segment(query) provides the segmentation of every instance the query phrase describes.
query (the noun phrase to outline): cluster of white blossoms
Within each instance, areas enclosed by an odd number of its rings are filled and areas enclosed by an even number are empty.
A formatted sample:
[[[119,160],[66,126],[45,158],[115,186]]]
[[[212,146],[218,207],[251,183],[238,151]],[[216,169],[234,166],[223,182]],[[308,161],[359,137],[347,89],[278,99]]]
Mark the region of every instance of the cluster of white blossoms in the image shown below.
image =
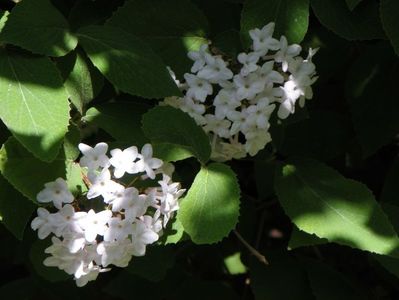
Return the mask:
[[[179,197],[186,191],[180,188],[180,184],[171,181],[172,165],[163,163],[160,159],[152,158],[152,148],[150,144],[144,145],[140,154],[135,146],[123,150],[119,149],[114,149],[110,151],[111,158],[107,156],[108,147],[107,143],[99,143],[93,148],[85,144],[78,144],[83,155],[79,164],[87,170],[87,175],[82,175],[87,186],[88,191],[79,198],[75,198],[68,188],[66,181],[61,178],[45,184],[45,188],[37,194],[37,200],[42,203],[52,203],[58,211],[53,213],[42,207],[37,210],[38,216],[32,221],[31,226],[34,230],[38,230],[38,237],[43,239],[52,234],[52,245],[44,251],[52,255],[44,260],[44,265],[57,267],[74,276],[77,286],[83,286],[88,282],[97,278],[98,274],[109,270],[110,265],[121,267],[126,267],[133,256],[144,256],[146,251],[146,246],[157,241],[168,222],[179,208]],[[92,207],[96,201],[102,211],[95,211]],[[143,188],[135,188],[133,184],[139,185]]]
[[[315,66],[312,62],[312,57],[317,51],[310,49],[306,59],[300,56],[302,49],[298,44],[288,45],[286,37],[281,35],[280,40],[273,39],[274,23],[270,23],[261,29],[250,30],[249,34],[253,42],[251,52],[239,54],[236,62],[229,64],[219,55],[213,55],[209,52],[208,45],[202,45],[199,51],[189,52],[188,57],[195,62],[191,69],[191,73],[184,74],[185,81],[181,83],[175,79],[177,84],[184,94],[184,98],[172,97],[166,98],[163,103],[181,109],[187,113],[211,136],[212,144],[212,159],[222,161],[244,157],[248,154],[253,156],[272,140],[268,130],[270,126],[269,120],[271,115],[278,105],[277,115],[280,119],[284,119],[295,112],[295,107],[297,100],[302,108],[305,103],[305,99],[313,98],[312,85],[317,79],[315,75]]]

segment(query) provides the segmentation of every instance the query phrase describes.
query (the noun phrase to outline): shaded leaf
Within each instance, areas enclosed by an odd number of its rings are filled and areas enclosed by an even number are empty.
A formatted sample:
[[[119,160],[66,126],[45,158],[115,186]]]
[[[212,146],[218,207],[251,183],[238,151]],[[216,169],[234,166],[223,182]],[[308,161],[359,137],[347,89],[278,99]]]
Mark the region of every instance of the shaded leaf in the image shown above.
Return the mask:
[[[177,74],[181,76],[191,68],[192,62],[187,57],[187,52],[199,49],[200,45],[207,43],[206,35],[205,34],[208,29],[207,21],[205,17],[198,8],[187,0],[131,0],[126,2],[124,6],[119,9],[107,23],[107,25],[118,27],[145,40],[157,54],[161,56],[165,63]]]
[[[142,120],[143,127],[142,127],[145,134],[150,140],[156,144],[166,143],[175,145],[175,153],[168,153],[168,157],[173,156],[173,160],[175,160],[187,158],[187,151],[189,152],[203,163],[205,163],[209,159],[211,151],[210,141],[206,133],[195,122],[189,115],[178,109],[167,106],[158,106],[145,113]],[[179,150],[179,146],[184,149]]]
[[[147,105],[124,102],[115,102],[113,103],[107,103],[96,106],[89,109],[83,119],[84,121],[102,128],[116,140],[123,143],[140,147],[149,141],[146,137],[145,137],[141,128],[141,123],[142,115],[150,108]]]
[[[397,55],[399,55],[399,21],[398,17],[399,5],[399,1],[393,0],[382,0],[380,3],[380,7],[381,19],[384,30],[391,42],[391,43],[394,48]]]
[[[99,94],[104,84],[104,79],[100,72],[96,69],[86,56],[83,51],[79,51],[77,50],[57,60],[57,67],[59,68],[64,79],[64,84],[69,95],[69,98],[73,104],[81,114],[84,110],[85,106]]]
[[[375,1],[368,1],[352,12],[349,9],[344,0],[311,0],[311,5],[316,16],[323,25],[338,35],[349,40],[362,40],[379,39],[385,37],[381,24],[378,12],[378,3]]]
[[[122,91],[147,98],[160,98],[175,95],[180,95],[180,92],[162,61],[153,51],[148,45],[139,38],[116,27],[92,25],[81,29],[77,33],[80,43],[93,63],[107,79]]]
[[[26,49],[34,53],[52,56],[62,56],[74,49],[77,44],[77,40],[75,36],[70,33],[68,23],[64,17],[52,4],[49,0],[24,0],[17,4],[8,17],[8,20],[0,35],[0,40]]]
[[[245,45],[248,47],[252,43],[249,37],[248,31],[255,28],[261,28],[270,22],[276,22],[274,37],[279,39],[281,35],[285,35],[290,43],[298,43],[302,41],[308,29],[309,15],[309,0],[248,0],[244,2],[241,20],[241,33],[244,39]]]
[[[34,204],[24,197],[17,191],[0,175],[0,217],[1,221],[5,226],[14,236],[20,240],[22,240],[25,228],[35,208]]]

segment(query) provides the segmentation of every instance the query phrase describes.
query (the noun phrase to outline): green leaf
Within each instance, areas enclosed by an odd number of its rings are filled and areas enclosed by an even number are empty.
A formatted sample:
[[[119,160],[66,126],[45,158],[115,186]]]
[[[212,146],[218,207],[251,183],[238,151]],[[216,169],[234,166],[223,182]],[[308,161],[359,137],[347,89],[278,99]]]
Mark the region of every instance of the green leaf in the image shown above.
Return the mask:
[[[362,184],[353,180],[347,179],[334,170],[321,163],[311,160],[297,160],[290,164],[283,165],[277,172],[275,184],[276,192],[283,208],[292,221],[299,229],[336,243],[376,253],[390,255],[398,257],[399,239],[387,217],[379,206],[371,192]]]
[[[355,9],[358,4],[364,0],[345,0],[348,7],[351,11]]]
[[[248,31],[255,28],[261,28],[270,22],[276,22],[274,37],[279,39],[281,35],[285,35],[290,43],[298,43],[302,41],[308,29],[309,15],[309,0],[248,0],[244,2],[241,20],[241,33],[244,39],[245,45],[248,47],[251,43],[249,36]]]
[[[171,67],[173,71],[180,76],[184,73],[189,71],[193,62],[187,58],[187,51],[198,50],[201,45],[207,43],[206,34],[208,27],[207,21],[205,17],[198,8],[187,0],[132,0],[126,2],[124,6],[119,9],[108,22],[107,25],[118,27],[145,40],[157,54],[161,56],[165,63]]]
[[[380,39],[385,37],[381,24],[378,12],[378,3],[375,1],[368,1],[352,12],[348,8],[344,0],[311,0],[311,5],[316,16],[323,25],[338,35],[349,40],[361,40]]]
[[[145,113],[142,120],[143,130],[146,136],[154,143],[167,143],[177,145],[184,149],[180,151],[180,159],[187,158],[187,151],[197,158],[203,163],[207,162],[210,157],[211,151],[210,141],[208,137],[201,127],[199,127],[191,117],[187,114],[178,109],[167,106],[158,106]],[[174,160],[177,160],[178,156],[174,154]]]
[[[295,226],[293,226],[293,227],[288,245],[288,247],[290,250],[301,247],[315,245],[324,244],[329,243],[327,239],[317,237],[316,235],[307,233],[299,229]]]
[[[14,54],[0,49],[0,117],[16,138],[30,151],[39,158],[46,161],[52,161],[57,155],[64,136],[67,131],[69,119],[69,106],[67,93],[64,88],[59,74],[53,63],[49,59],[40,57],[34,57]]]
[[[388,43],[382,43],[368,48],[355,62],[352,66],[347,77],[347,97],[349,102],[355,131],[362,150],[363,157],[370,156],[383,146],[393,141],[399,130],[399,119],[396,112],[399,111],[399,102],[397,96],[397,83],[396,76],[399,71],[399,60]]]
[[[20,240],[22,240],[25,228],[30,219],[35,207],[29,200],[24,197],[17,191],[0,175],[0,217],[1,221],[5,226],[14,236]]]
[[[3,12],[1,12],[0,25],[0,32],[1,32],[5,25],[7,21],[9,14],[9,12],[7,11]]]
[[[368,295],[361,291],[351,282],[345,276],[329,266],[323,263],[314,260],[304,259],[302,264],[308,275],[311,288],[313,293],[316,297],[316,299],[325,300],[334,300],[338,299],[357,300],[366,299]]]
[[[86,56],[83,51],[76,50],[57,60],[57,66],[60,70],[64,80],[64,84],[69,95],[70,100],[80,113],[83,113],[85,106],[99,94],[104,84],[104,79],[100,72],[96,69]]]
[[[165,278],[167,271],[172,268],[175,263],[175,254],[171,247],[165,246],[153,246],[147,248],[145,256],[141,257],[134,257],[126,269],[129,273],[134,274],[150,281],[158,282]]]
[[[80,43],[93,63],[107,79],[122,91],[147,98],[160,98],[175,95],[180,95],[180,92],[162,61],[152,50],[148,45],[139,38],[116,27],[104,26],[93,26],[81,28],[77,33]]]
[[[237,252],[229,256],[224,259],[224,264],[229,273],[229,274],[233,275],[244,274],[248,271],[247,270],[246,266],[242,263],[241,258],[241,253],[239,252]]]
[[[165,245],[171,244],[175,244],[182,240],[184,234],[184,230],[183,226],[178,218],[173,218],[175,219],[169,222],[167,227],[164,231],[164,233],[162,237],[161,238],[160,242]]]
[[[36,240],[31,246],[29,254],[30,261],[34,269],[38,275],[42,277],[48,281],[53,282],[63,281],[71,278],[72,276],[61,270],[56,267],[48,267],[43,264],[44,259],[49,256],[49,255],[44,252],[46,248],[50,247],[52,244],[50,238],[43,240]]]
[[[116,102],[112,103],[105,103],[89,109],[83,119],[84,121],[102,128],[116,140],[120,142],[140,147],[149,141],[145,136],[141,128],[141,123],[142,115],[148,110],[149,106],[142,104],[123,102]]]
[[[375,259],[387,270],[394,275],[398,277],[399,277],[399,259],[387,256],[379,255],[374,254],[373,257]],[[397,233],[399,232],[399,206],[388,203],[382,203],[381,205],[391,221]],[[398,178],[397,176],[396,179]]]
[[[184,229],[190,236],[193,241],[198,244],[208,244],[218,242],[228,235],[235,226],[238,220],[239,215],[240,197],[240,191],[236,176],[232,170],[226,165],[219,163],[213,163],[208,166],[204,166],[195,178],[193,183],[186,196],[183,200],[178,215]]]
[[[306,274],[300,263],[285,253],[281,251],[278,253],[272,253],[267,255],[270,265],[266,266],[253,258],[250,264],[250,276],[251,288],[254,294],[256,300],[272,299],[303,300],[308,300],[313,298]]]
[[[380,3],[380,11],[382,24],[386,34],[390,40],[392,45],[394,48],[397,55],[399,55],[399,21],[398,17],[399,5],[399,1],[395,0],[382,0]]]
[[[66,178],[66,167],[65,160],[61,158],[57,158],[53,162],[49,163],[44,162],[36,158],[21,145],[14,138],[10,138],[3,146],[0,151],[0,170],[3,176],[19,191],[25,196],[35,202],[37,193],[43,189],[45,183],[53,181],[59,177]]]
[[[74,49],[77,44],[77,40],[75,36],[70,33],[68,23],[61,13],[55,8],[49,0],[24,0],[17,4],[8,17],[8,20],[0,35],[0,40],[26,49],[34,53],[51,56],[62,56]]]

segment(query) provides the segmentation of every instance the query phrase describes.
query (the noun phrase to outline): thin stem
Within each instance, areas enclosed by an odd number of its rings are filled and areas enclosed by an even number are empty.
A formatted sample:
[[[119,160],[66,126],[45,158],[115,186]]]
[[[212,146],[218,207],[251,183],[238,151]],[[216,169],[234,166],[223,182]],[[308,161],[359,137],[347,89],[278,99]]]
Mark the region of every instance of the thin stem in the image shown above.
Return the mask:
[[[262,263],[266,265],[269,265],[269,263],[265,257],[261,254],[246,241],[235,229],[233,231],[237,237],[250,252],[252,254]]]

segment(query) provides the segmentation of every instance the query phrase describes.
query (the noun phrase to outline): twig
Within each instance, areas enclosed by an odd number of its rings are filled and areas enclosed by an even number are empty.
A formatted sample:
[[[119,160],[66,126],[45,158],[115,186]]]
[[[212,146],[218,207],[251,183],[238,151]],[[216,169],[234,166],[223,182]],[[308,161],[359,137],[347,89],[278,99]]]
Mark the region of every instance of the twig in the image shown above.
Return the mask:
[[[237,237],[251,253],[252,254],[261,262],[265,264],[265,265],[269,265],[269,263],[265,257],[261,254],[246,241],[236,230],[233,230],[233,231]]]

